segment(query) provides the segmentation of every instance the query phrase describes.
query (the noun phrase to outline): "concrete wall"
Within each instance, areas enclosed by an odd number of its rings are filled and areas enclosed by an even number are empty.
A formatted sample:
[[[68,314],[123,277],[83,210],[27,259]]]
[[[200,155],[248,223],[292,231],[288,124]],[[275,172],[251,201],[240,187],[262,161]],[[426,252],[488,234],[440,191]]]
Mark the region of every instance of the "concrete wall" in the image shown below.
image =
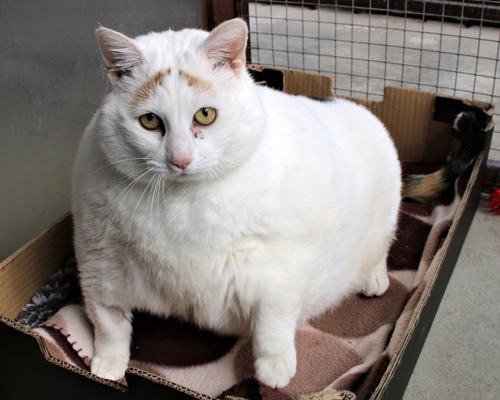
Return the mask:
[[[17,0],[0,0],[0,261],[70,210],[70,181],[72,165],[79,139],[85,127],[98,107],[107,85],[94,35],[95,28],[100,24],[132,36],[148,32],[187,27],[202,27],[205,23],[204,1],[198,0],[70,0],[21,1]]]

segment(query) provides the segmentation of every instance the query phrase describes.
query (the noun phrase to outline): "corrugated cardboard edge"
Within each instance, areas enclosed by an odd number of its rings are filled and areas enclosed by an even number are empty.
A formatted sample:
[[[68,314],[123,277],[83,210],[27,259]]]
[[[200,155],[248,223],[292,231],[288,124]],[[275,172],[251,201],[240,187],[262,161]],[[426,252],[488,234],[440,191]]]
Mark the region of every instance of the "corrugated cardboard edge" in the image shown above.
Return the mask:
[[[60,360],[52,356],[49,351],[45,340],[33,330],[15,321],[0,315],[0,322],[24,334],[26,334],[32,337],[36,340],[44,358],[49,362],[57,366],[68,370],[90,379],[119,390],[123,392],[127,390],[126,386],[118,382],[103,379],[96,376],[87,371]]]
[[[420,320],[422,312],[428,301],[431,292],[441,271],[441,266],[447,254],[449,246],[469,200],[472,192],[472,188],[478,178],[479,171],[484,161],[484,154],[481,154],[476,160],[469,180],[445,240],[442,245],[441,249],[431,263],[437,266],[425,287],[420,299],[417,304],[411,316],[409,323],[394,355],[380,381],[369,400],[379,400],[383,398],[388,384],[392,379],[397,368],[400,368],[401,359],[407,348],[414,331]]]
[[[56,271],[62,267],[73,254],[72,237],[73,228],[71,215],[68,213],[62,217],[49,227],[17,250],[0,264],[0,322],[22,333],[33,337],[37,342],[43,356],[48,362],[122,391],[126,391],[126,386],[120,383],[99,378],[84,370],[51,356],[44,338],[35,331],[19,323],[15,319],[24,306],[38,289],[43,286],[46,282]]]
[[[48,347],[44,339],[35,331],[19,323],[15,319],[24,306],[38,289],[59,269],[64,265],[73,254],[73,221],[70,214],[66,214],[53,224],[16,251],[0,263],[0,322],[24,334],[31,336],[36,340],[44,358],[50,363],[76,373],[87,378],[112,387],[123,392],[128,388],[120,383],[99,378],[89,372],[60,360],[50,354]]]
[[[273,67],[269,67],[253,64],[248,66],[249,70],[262,71],[267,69],[281,72],[283,75],[283,91],[289,94],[320,98],[327,98],[333,96],[333,78],[330,76],[317,73],[304,72],[296,70],[284,69]]]
[[[36,341],[44,358],[49,362],[91,380],[118,390],[125,393],[128,389],[127,385],[116,381],[105,379],[93,374],[88,371],[74,366],[51,355],[44,338],[35,331],[15,321],[4,316],[0,315],[0,322],[11,328],[29,336],[33,337]],[[125,373],[129,374],[133,374],[149,380],[156,383],[169,387],[197,399],[204,400],[218,400],[214,398],[192,390],[183,386],[177,384],[159,376],[130,366]]]
[[[384,89],[383,101],[360,100],[358,99],[349,99],[364,106],[374,113],[384,124],[392,137],[398,151],[400,159],[407,161],[427,161],[426,152],[427,137],[429,136],[436,96],[434,93],[419,91],[412,89],[389,86]]]
[[[72,236],[72,218],[70,214],[66,214],[52,225],[20,248],[0,264],[0,322],[22,333],[33,337],[37,342],[43,356],[48,362],[71,371],[92,380],[119,390],[123,392],[127,391],[127,386],[119,382],[101,378],[87,371],[60,360],[51,355],[44,338],[35,331],[15,321],[15,319],[23,307],[37,290],[73,255]],[[128,368],[127,373],[137,375],[184,393],[201,400],[212,400],[212,398],[184,387],[153,374],[134,368]]]
[[[71,217],[68,213],[50,227],[45,230],[20,248],[0,264],[0,314],[11,319],[15,319],[24,306],[38,289],[67,261],[72,254],[72,222]],[[29,279],[23,278],[29,275]]]
[[[350,391],[346,390],[338,390],[331,388],[322,391],[303,395],[299,396],[297,400],[355,400],[356,398],[355,394]]]
[[[314,74],[291,70],[283,70],[284,74],[284,91],[289,94],[306,96],[311,97],[318,97],[322,98],[327,97],[331,97],[333,93],[332,90],[333,82],[331,77],[326,75]]]
[[[57,366],[78,374],[86,378],[116,389],[125,393],[128,389],[127,385],[112,380],[104,379],[85,370],[77,367],[52,356],[43,337],[42,337],[33,330],[15,321],[0,315],[0,322],[22,333],[32,337],[36,340],[44,358],[49,362]],[[166,386],[200,400],[218,400],[214,398],[177,384],[159,376],[133,367],[128,367],[125,374],[133,374],[149,380],[156,383]]]
[[[364,106],[372,112],[383,122],[390,134],[397,148],[400,159],[409,162],[419,162],[436,163],[445,162],[447,154],[452,148],[454,140],[450,133],[451,120],[445,123],[433,119],[437,99],[449,98],[457,101],[461,104],[479,106],[489,115],[493,114],[494,107],[487,102],[475,101],[449,96],[444,96],[431,92],[427,92],[414,89],[391,86],[386,87],[381,101],[351,98],[344,96],[336,96],[333,91],[333,77],[319,74],[252,64],[248,66],[250,71],[264,72],[264,77],[270,77],[269,72],[277,72],[281,73],[283,91],[290,94],[301,95],[318,98],[340,97]],[[493,122],[485,130],[491,129]],[[272,81],[276,79],[273,73]]]

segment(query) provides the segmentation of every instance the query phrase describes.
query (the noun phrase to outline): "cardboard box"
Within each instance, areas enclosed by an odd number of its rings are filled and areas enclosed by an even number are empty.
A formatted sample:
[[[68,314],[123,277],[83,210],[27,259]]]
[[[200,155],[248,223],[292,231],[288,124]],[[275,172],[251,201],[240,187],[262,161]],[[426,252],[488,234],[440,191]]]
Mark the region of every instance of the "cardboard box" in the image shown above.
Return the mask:
[[[46,341],[39,333],[15,321],[16,317],[33,295],[72,255],[72,230],[71,215],[66,215],[0,264],[0,399],[32,398],[70,398],[75,399],[98,398],[114,399],[165,398],[211,398],[148,372],[133,367],[127,374],[128,387],[99,379],[84,369],[78,368],[60,360],[52,354]],[[432,93],[396,88],[387,88],[382,102],[358,101],[373,111],[385,123],[394,139],[402,160],[427,164],[443,163],[456,142],[450,133],[451,124],[456,114],[463,110],[474,110],[484,130],[484,149],[475,162],[464,185],[464,191],[450,226],[443,235],[439,250],[431,261],[433,266],[415,308],[406,316],[407,320],[389,362],[373,378],[376,382],[369,395],[370,399],[388,399],[401,398],[413,369],[459,254],[479,200],[481,183],[493,128],[492,115],[493,107],[489,104],[438,96]],[[252,71],[256,80],[293,94],[302,94],[321,98],[330,96],[332,84],[329,77],[297,71],[271,69],[253,66]],[[302,398],[323,398],[324,393]],[[341,398],[354,398],[348,393],[343,393]]]

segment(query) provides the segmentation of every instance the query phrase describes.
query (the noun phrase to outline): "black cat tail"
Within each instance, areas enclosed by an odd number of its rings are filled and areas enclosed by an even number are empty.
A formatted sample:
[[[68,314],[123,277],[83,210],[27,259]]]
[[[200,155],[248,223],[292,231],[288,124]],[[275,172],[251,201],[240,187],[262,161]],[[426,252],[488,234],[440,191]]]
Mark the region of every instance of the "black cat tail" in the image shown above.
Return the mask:
[[[454,136],[461,140],[458,150],[451,157],[442,168],[430,174],[418,175],[408,175],[403,178],[403,196],[418,201],[423,202],[437,198],[451,186],[453,186],[456,180],[471,164],[477,155],[481,152],[483,142],[482,137],[483,133],[479,124],[476,119],[475,112],[460,112],[455,119],[453,127],[453,131]]]

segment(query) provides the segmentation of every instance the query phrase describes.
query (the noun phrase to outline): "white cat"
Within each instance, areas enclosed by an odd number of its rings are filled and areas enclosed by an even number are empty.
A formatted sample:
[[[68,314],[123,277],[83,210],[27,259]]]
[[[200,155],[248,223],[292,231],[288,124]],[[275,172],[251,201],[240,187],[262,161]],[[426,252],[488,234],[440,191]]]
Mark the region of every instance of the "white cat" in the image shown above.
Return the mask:
[[[168,31],[131,38],[105,28],[97,30],[97,37],[112,88],[83,136],[74,169],[73,209],[75,228],[75,245],[86,309],[95,329],[95,353],[90,370],[103,378],[118,379],[124,375],[129,359],[132,310],[139,309],[167,316],[176,316],[216,331],[252,337],[256,377],[271,387],[285,387],[296,372],[295,331],[298,325],[338,304],[348,295],[359,291],[368,296],[382,295],[389,286],[385,259],[394,235],[401,195],[401,171],[395,147],[382,123],[364,108],[342,99],[320,102],[255,85],[245,68],[247,26],[241,19],[225,22],[210,33],[199,30]]]

